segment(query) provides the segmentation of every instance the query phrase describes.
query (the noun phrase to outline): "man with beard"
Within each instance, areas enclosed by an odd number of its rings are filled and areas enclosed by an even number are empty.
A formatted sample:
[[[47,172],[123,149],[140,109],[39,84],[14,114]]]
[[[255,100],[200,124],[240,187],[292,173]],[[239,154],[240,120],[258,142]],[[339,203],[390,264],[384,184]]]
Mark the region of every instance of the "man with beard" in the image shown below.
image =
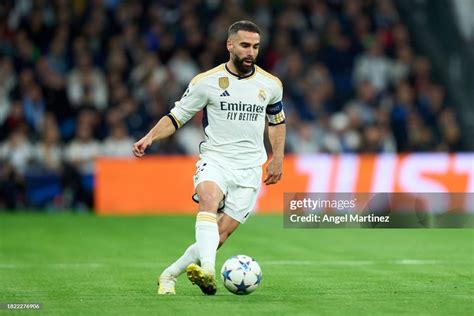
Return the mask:
[[[216,251],[236,229],[240,224],[245,222],[255,205],[262,180],[262,165],[267,159],[263,139],[266,117],[269,123],[268,132],[273,155],[265,170],[267,174],[264,183],[268,185],[277,183],[282,175],[282,166],[286,129],[282,101],[282,84],[280,80],[255,65],[260,45],[260,31],[257,25],[248,21],[239,21],[230,26],[228,32],[227,47],[230,57],[228,62],[196,76],[190,83],[180,101],[176,102],[174,108],[153,127],[148,134],[133,145],[133,153],[138,157],[143,157],[146,148],[153,142],[168,137],[195,115],[199,110],[204,110],[203,123],[206,140],[200,144],[200,157],[194,177],[195,192],[193,199],[200,204],[195,226],[196,242],[189,246],[182,256],[163,271],[159,278],[158,294],[175,294],[176,278],[186,271],[189,280],[200,287],[204,294],[212,295],[216,294],[215,267]]]

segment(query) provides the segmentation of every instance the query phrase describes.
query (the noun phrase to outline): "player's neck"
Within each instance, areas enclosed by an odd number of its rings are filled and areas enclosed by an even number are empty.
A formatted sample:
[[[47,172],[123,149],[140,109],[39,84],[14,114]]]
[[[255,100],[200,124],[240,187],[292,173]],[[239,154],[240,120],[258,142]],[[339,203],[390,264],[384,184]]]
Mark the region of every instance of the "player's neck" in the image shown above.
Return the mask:
[[[246,77],[253,73],[254,72],[254,68],[252,68],[249,72],[245,73],[243,73],[237,70],[237,68],[234,63],[230,60],[226,63],[226,65],[228,70],[235,75],[236,75],[239,77]],[[253,67],[255,67],[254,65]]]

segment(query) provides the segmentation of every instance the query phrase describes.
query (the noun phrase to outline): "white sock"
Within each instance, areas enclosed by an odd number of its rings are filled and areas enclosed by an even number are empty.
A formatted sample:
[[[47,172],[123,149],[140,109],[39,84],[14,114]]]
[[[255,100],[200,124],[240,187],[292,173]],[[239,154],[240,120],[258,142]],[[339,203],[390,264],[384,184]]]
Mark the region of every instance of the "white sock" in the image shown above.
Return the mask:
[[[201,262],[201,267],[206,270],[214,273],[215,261],[217,248],[219,243],[219,235],[217,221],[217,217],[216,213],[208,212],[198,212],[195,228],[196,230],[196,243],[198,247],[199,254],[199,258]]]
[[[193,243],[193,244],[189,246],[181,257],[163,271],[162,275],[170,275],[176,277],[180,275],[185,271],[187,266],[192,263],[199,263],[199,253],[197,243]]]

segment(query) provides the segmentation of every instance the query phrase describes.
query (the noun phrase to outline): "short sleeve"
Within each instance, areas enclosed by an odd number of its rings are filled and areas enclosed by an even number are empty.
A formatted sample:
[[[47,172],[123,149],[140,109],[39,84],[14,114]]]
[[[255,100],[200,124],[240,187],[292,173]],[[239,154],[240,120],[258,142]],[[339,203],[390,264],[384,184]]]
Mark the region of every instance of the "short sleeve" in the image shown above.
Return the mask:
[[[189,84],[186,90],[183,95],[179,101],[175,102],[175,106],[171,109],[170,113],[170,117],[175,125],[176,128],[180,128],[188,121],[207,104],[208,100],[207,93],[204,85],[202,81],[203,80],[193,83],[193,81]]]
[[[276,80],[274,86],[272,90],[272,94],[271,98],[269,102],[269,105],[277,103],[282,101],[283,91],[283,87],[281,82],[278,78],[274,77]]]
[[[269,125],[276,125],[281,124],[285,122],[285,116],[283,108],[282,98],[283,94],[283,88],[280,80],[278,80],[278,84],[275,85],[269,104],[267,106],[266,112]]]

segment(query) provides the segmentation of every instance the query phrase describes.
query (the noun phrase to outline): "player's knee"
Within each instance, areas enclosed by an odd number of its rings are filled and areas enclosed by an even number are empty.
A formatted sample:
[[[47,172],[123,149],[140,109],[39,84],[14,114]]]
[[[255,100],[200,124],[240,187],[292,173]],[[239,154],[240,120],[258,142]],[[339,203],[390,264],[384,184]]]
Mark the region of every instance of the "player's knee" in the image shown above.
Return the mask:
[[[199,203],[202,209],[203,208],[209,210],[217,210],[217,209],[219,202],[219,196],[217,193],[213,192],[204,192],[199,195]]]

